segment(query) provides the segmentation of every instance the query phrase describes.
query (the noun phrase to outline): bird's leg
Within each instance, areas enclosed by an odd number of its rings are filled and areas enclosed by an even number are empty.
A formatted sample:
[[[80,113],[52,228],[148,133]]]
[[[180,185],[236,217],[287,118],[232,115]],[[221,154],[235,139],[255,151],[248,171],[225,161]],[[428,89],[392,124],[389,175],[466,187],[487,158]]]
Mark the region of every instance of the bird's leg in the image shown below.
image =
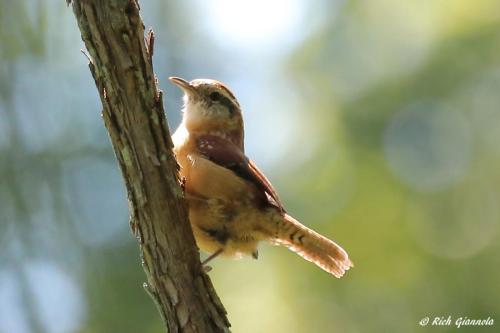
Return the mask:
[[[201,263],[202,266],[205,272],[209,272],[212,268],[206,264],[209,262],[213,259],[215,258],[223,252],[223,248],[221,248],[219,249],[213,253]]]
[[[223,252],[223,248],[221,248],[219,249],[213,253],[200,264],[205,265],[213,259],[215,258]]]

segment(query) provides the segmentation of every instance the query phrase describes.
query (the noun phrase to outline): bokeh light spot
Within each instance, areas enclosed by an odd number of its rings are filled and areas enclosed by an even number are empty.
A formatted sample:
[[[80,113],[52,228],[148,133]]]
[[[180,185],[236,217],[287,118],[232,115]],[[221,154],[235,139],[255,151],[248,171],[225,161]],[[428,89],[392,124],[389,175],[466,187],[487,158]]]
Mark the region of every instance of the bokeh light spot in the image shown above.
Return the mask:
[[[80,327],[85,315],[85,305],[83,296],[78,286],[72,278],[57,266],[48,262],[37,261],[28,263],[25,267],[27,276],[34,299],[38,314],[47,332],[56,333],[70,332]]]
[[[388,126],[385,133],[384,144],[385,157],[390,169],[399,180],[416,190],[425,191],[431,191],[445,188],[459,181],[465,173],[469,164],[472,150],[470,125],[462,114],[457,110],[451,110],[436,104],[428,103],[420,103],[412,106],[408,109],[396,114]]]
[[[269,1],[263,0],[248,1],[238,0],[216,0],[208,2],[199,2],[205,7],[204,15],[206,15],[208,27],[214,32],[214,37],[220,44],[233,46],[236,45],[248,48],[263,44],[282,44],[286,39],[295,36],[289,32],[298,27],[303,11],[303,2],[299,0],[273,0]]]
[[[452,259],[463,259],[476,255],[493,241],[497,235],[499,214],[498,205],[498,195],[495,189],[488,184],[474,184],[472,187],[468,186],[468,191],[452,193],[445,192],[436,197],[432,196],[417,200],[408,207],[408,221],[417,243],[425,250],[437,256]]]
[[[126,240],[118,236],[122,230],[128,238],[128,225],[127,220],[128,212],[126,199],[124,195],[116,195],[117,188],[125,192],[119,172],[114,164],[91,158],[83,158],[81,159],[69,160],[64,162],[64,180],[68,193],[72,194],[68,203],[76,221],[80,221],[75,226],[82,241],[86,244],[94,246],[108,246],[112,244],[118,244]]]
[[[5,270],[5,271],[0,272],[0,332],[13,332],[22,333],[29,332],[29,328],[26,317],[24,312],[23,303],[20,290],[20,285],[11,272]]]

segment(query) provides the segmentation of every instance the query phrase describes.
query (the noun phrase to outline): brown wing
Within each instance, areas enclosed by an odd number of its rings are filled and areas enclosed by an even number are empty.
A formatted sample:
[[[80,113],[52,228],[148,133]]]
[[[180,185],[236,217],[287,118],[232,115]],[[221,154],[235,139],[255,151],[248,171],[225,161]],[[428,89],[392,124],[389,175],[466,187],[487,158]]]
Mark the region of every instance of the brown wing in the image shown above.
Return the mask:
[[[230,141],[218,136],[217,135],[199,135],[196,141],[198,152],[214,163],[231,170],[241,177],[253,183],[260,190],[265,197],[267,202],[272,205],[277,207],[281,212],[285,211],[277,193],[270,182],[251,160],[234,144]]]

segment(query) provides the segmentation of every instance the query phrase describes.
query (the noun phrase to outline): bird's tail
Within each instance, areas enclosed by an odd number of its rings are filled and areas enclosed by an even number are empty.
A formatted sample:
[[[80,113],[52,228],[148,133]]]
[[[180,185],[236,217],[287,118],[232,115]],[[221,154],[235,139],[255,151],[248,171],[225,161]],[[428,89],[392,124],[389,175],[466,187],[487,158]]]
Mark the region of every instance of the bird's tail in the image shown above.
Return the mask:
[[[315,264],[322,269],[338,278],[342,277],[347,270],[353,266],[346,252],[338,245],[334,242],[314,231],[306,227],[286,213],[278,225],[277,231],[275,234],[274,243],[285,246],[307,260]]]

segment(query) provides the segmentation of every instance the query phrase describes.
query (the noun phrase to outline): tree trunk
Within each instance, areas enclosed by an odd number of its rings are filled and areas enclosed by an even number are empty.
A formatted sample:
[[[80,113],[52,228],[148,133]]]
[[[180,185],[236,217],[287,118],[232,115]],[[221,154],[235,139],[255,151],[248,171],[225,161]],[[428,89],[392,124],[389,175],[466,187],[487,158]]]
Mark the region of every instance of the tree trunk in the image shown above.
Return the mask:
[[[189,222],[181,184],[178,175],[178,166],[172,151],[172,143],[162,103],[162,92],[158,91],[156,78],[153,71],[152,62],[154,36],[151,30],[144,39],[144,26],[139,15],[139,3],[133,0],[70,0],[83,40],[90,55],[90,68],[103,105],[102,115],[112,143],[127,188],[130,210],[130,226],[139,243],[143,266],[147,276],[146,288],[158,306],[169,332],[227,332],[230,325],[226,317],[226,312],[214,290],[210,280],[201,267],[198,252]]]

